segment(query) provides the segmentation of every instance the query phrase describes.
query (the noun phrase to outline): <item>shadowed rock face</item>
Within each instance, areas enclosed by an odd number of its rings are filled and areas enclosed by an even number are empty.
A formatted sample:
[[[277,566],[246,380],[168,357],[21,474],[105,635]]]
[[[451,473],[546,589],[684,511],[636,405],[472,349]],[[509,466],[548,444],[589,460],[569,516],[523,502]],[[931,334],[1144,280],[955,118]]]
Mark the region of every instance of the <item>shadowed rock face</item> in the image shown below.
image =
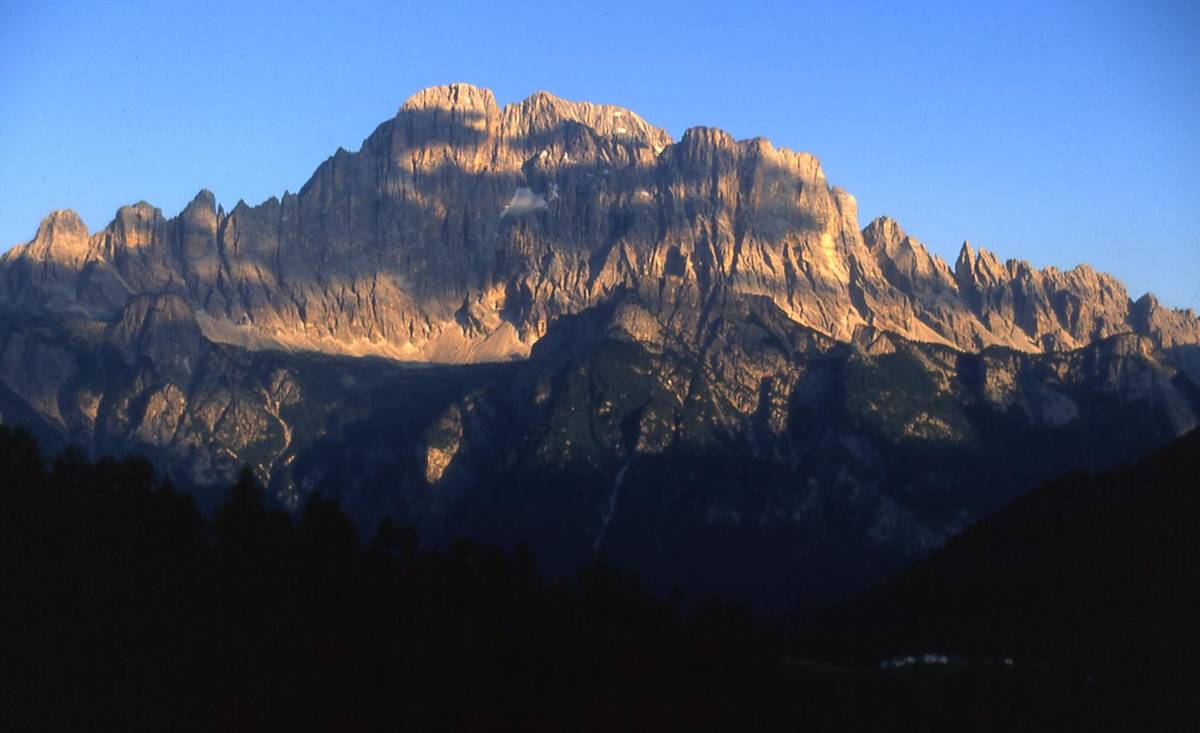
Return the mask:
[[[854,197],[828,184],[816,159],[757,139],[737,142],[720,130],[693,127],[677,142],[627,109],[566,101],[543,92],[501,108],[486,89],[457,84],[417,92],[354,153],[338,150],[298,193],[224,213],[205,190],[173,220],[144,202],[122,208],[107,229],[90,237],[71,211],[48,216],[34,240],[7,253],[0,262],[0,300],[26,308],[73,310],[112,320],[134,295],[168,292],[184,298],[209,338],[252,348],[274,347],[443,363],[464,363],[524,357],[553,319],[600,303],[617,289],[634,289],[665,312],[701,311],[731,294],[765,296],[797,323],[844,342],[864,326],[972,352],[998,344],[1029,352],[1073,349],[1117,333],[1136,331],[1165,346],[1200,342],[1200,326],[1192,313],[1170,311],[1152,303],[1135,307],[1120,283],[1083,265],[1068,272],[1041,270],[965,246],[952,269],[885,217],[859,230]]]

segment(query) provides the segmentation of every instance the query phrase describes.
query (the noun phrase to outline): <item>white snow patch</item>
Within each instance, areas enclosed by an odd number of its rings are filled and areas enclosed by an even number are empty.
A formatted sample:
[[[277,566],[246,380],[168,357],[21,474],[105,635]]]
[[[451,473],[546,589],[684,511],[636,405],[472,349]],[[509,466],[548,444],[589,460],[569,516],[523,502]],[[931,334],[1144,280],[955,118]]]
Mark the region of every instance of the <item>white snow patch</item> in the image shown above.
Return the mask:
[[[544,195],[534,193],[529,187],[520,187],[515,192],[512,198],[501,213],[502,218],[510,215],[515,216],[546,208],[547,201]]]

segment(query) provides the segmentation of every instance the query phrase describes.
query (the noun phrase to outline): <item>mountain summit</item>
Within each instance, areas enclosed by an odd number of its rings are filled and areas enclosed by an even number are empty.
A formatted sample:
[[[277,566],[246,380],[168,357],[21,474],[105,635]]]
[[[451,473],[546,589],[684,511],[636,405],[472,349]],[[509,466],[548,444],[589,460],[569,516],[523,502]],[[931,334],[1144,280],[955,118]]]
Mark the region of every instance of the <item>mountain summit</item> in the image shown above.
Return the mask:
[[[204,190],[174,219],[143,202],[121,208],[110,226],[91,237],[72,212],[51,213],[32,240],[0,258],[0,301],[23,308],[82,312],[111,321],[138,295],[172,293],[187,301],[208,339],[232,344],[444,363],[480,362],[525,357],[555,318],[582,311],[621,291],[634,291],[654,306],[655,318],[670,320],[682,311],[701,315],[682,326],[683,336],[699,339],[707,311],[731,295],[763,297],[798,324],[843,342],[864,327],[971,352],[996,344],[1028,352],[1068,350],[1120,333],[1135,331],[1164,347],[1200,341],[1200,323],[1191,313],[1166,310],[1150,299],[1133,303],[1120,282],[1083,265],[1069,271],[1041,270],[966,245],[952,269],[888,218],[877,219],[860,231],[854,197],[828,183],[815,157],[772,146],[765,138],[736,141],[719,129],[692,127],[679,141],[622,107],[566,101],[543,91],[500,108],[491,91],[462,83],[421,90],[367,138],[358,152],[336,151],[297,193],[224,212]]]

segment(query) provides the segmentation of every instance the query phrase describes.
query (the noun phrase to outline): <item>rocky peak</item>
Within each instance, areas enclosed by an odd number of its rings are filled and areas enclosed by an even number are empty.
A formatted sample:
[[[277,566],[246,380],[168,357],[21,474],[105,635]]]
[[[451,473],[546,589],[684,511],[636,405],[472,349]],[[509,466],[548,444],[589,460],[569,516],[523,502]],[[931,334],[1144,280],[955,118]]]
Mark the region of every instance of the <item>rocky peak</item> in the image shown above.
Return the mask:
[[[565,100],[541,90],[518,102],[509,104],[501,109],[491,91],[466,84],[452,84],[422,90],[405,101],[392,125],[402,134],[405,147],[412,149],[447,146],[451,148],[490,149],[494,157],[484,162],[494,166],[520,166],[525,159],[515,160],[511,151],[520,151],[523,155],[535,154],[553,144],[555,138],[572,125],[589,130],[600,137],[652,149],[655,155],[673,142],[665,131],[650,124],[634,112],[617,106]]]
[[[874,254],[886,277],[905,293],[912,295],[935,297],[939,291],[955,291],[957,287],[949,269],[941,258],[931,255],[922,243],[909,236],[896,221],[885,215],[872,221],[862,232],[863,240],[868,250]]]
[[[869,249],[875,249],[879,247],[897,243],[908,237],[897,222],[889,216],[883,215],[871,221],[863,230],[864,241]]]
[[[39,226],[34,241],[47,242],[57,237],[84,236],[88,235],[87,229],[80,217],[74,210],[67,209],[53,211],[43,219]]]
[[[491,90],[460,82],[426,88],[411,95],[400,107],[400,113],[409,110],[442,110],[450,112],[474,111],[485,117],[499,108]]]
[[[66,209],[53,211],[42,220],[33,239],[25,245],[19,246],[5,254],[5,258],[27,257],[36,260],[51,260],[70,266],[79,266],[87,259],[91,250],[89,234],[85,225],[75,211]]]
[[[221,264],[218,249],[218,231],[220,223],[214,195],[209,190],[202,190],[185,208],[178,218],[179,230],[179,253],[185,273],[185,280],[191,283],[213,283],[219,275]]]
[[[17,246],[0,256],[0,302],[42,310],[81,311],[90,315],[109,317],[123,303],[129,292],[107,265],[99,249],[96,238],[90,237],[86,227],[74,211],[58,210],[45,217],[31,242]]]
[[[1130,310],[1129,321],[1136,332],[1149,335],[1159,348],[1171,348],[1179,346],[1200,344],[1200,321],[1191,309],[1173,309],[1162,306],[1154,295],[1146,293],[1133,304]]]
[[[455,148],[469,148],[478,146],[493,134],[500,113],[492,91],[465,84],[458,83],[421,90],[403,103],[394,123],[405,136],[408,147],[419,147],[433,145]]]
[[[713,157],[713,151],[733,151],[736,147],[736,142],[730,134],[718,128],[702,126],[687,128],[681,138],[677,150],[677,154],[689,158],[697,158],[704,159]]]
[[[118,209],[114,220],[105,230],[106,239],[109,243],[109,257],[114,256],[125,250],[131,250],[149,246],[155,242],[156,235],[165,223],[161,211],[143,200],[135,204],[123,206]]]
[[[540,91],[517,103],[508,105],[503,109],[504,128],[507,136],[518,139],[524,136],[554,130],[564,122],[572,122],[590,129],[599,135],[653,148],[656,154],[673,142],[667,132],[648,123],[633,111],[613,105],[568,101],[544,91]]]
[[[969,240],[964,240],[954,266],[955,277],[969,277],[974,270],[976,261],[976,253]]]
[[[216,216],[217,208],[215,194],[207,189],[201,189],[187,205],[184,209],[181,215],[185,217],[194,216]]]

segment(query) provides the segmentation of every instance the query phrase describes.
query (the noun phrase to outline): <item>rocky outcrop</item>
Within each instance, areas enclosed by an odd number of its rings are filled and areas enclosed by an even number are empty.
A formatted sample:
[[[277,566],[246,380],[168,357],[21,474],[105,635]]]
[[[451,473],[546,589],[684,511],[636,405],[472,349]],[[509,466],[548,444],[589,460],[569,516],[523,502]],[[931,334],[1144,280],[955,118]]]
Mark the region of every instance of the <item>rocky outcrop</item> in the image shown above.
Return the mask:
[[[1157,347],[1165,349],[1200,344],[1200,323],[1190,310],[1183,311],[1162,306],[1152,294],[1145,294],[1134,303],[1130,311],[1129,319],[1135,332],[1147,335],[1152,338]]]
[[[142,359],[149,359],[159,370],[186,385],[198,364],[203,345],[203,338],[197,321],[187,301],[177,294],[169,293],[158,295],[141,295],[131,298],[122,311],[120,318],[107,328],[107,341],[118,348],[128,363],[133,364]]]
[[[33,240],[26,244],[17,246],[0,256],[0,301],[33,308],[55,311],[77,311],[99,318],[112,318],[131,295],[130,289],[96,246],[96,237],[90,237],[82,221],[74,211],[55,211],[43,220]]]
[[[1200,341],[1200,324],[1193,314],[1130,300],[1120,283],[1083,265],[1070,271],[1040,270],[965,245],[952,269],[886,217],[859,230],[854,197],[827,183],[817,159],[757,140],[737,141],[718,129],[692,128],[678,142],[627,109],[563,100],[543,92],[502,108],[486,89],[457,84],[420,91],[366,139],[358,152],[337,151],[298,192],[252,207],[240,202],[226,214],[204,190],[174,219],[143,202],[122,208],[107,229],[91,237],[71,212],[52,213],[33,240],[6,253],[0,263],[0,301],[19,307],[81,312],[112,321],[136,295],[171,293],[184,299],[208,339],[253,348],[282,348],[444,363],[492,361],[525,356],[555,318],[591,307],[622,288],[636,290],[656,309],[701,329],[707,310],[730,294],[765,297],[797,323],[847,343],[863,326],[973,352],[995,344],[1033,352],[1073,349],[1117,333],[1135,331],[1167,346]]]

